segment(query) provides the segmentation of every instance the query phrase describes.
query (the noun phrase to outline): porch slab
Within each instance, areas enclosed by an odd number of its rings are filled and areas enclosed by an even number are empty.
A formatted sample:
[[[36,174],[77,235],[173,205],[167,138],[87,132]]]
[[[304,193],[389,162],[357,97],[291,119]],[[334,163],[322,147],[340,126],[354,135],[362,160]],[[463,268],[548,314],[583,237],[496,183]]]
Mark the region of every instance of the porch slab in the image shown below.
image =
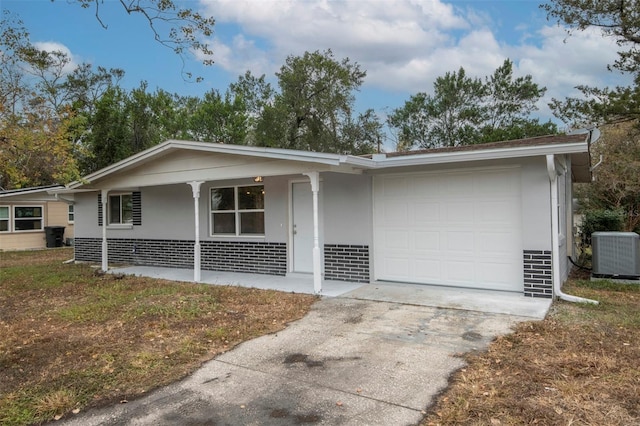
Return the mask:
[[[322,281],[322,296],[396,303],[411,305],[520,316],[535,319],[544,319],[552,303],[551,299],[525,297],[521,293],[432,285],[384,282],[376,282],[368,284],[327,280]],[[314,294],[313,279],[311,274],[294,274],[286,276],[279,276],[219,271],[208,271],[202,270],[201,283],[215,285],[232,285],[307,294]],[[133,275],[176,281],[193,282],[193,270],[144,266],[131,266],[109,269],[109,273]]]
[[[200,282],[204,284],[237,286],[306,294],[314,294],[313,274],[296,274],[285,276],[217,271],[202,270]],[[193,269],[166,268],[147,266],[128,266],[130,267],[114,268],[109,270],[110,273],[141,276],[176,281],[193,282]],[[322,296],[337,297],[357,289],[366,284],[350,282],[323,280],[322,287]]]

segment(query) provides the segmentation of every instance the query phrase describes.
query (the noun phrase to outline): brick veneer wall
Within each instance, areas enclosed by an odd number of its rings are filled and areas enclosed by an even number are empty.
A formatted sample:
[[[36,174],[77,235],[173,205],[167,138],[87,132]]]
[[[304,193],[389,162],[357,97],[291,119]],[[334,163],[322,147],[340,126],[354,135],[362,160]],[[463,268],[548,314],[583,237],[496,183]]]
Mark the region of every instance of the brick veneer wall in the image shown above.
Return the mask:
[[[552,298],[553,294],[552,269],[552,258],[551,251],[535,250],[523,250],[524,266],[524,295],[529,297]]]
[[[365,245],[352,245],[324,244],[324,260],[325,278],[331,280],[349,281],[366,283],[370,282],[369,263],[369,247]]]
[[[223,242],[201,241],[201,269],[206,270],[213,270],[281,275],[285,275],[287,270],[286,243],[276,243],[233,241]],[[126,263],[138,265],[183,268],[193,268],[193,241],[185,240],[120,239],[108,239],[108,257],[110,263]],[[101,239],[97,238],[75,238],[75,259],[81,261],[101,262]]]

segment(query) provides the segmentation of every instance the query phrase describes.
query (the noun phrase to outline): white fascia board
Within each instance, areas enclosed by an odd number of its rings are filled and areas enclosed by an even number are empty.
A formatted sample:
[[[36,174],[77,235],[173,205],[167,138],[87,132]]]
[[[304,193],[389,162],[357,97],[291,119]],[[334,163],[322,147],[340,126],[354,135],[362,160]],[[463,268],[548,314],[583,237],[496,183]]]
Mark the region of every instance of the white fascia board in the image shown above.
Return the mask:
[[[375,161],[373,168],[378,169],[407,166],[436,164],[499,159],[506,159],[524,157],[539,156],[549,154],[564,154],[588,152],[588,142],[576,143],[557,144],[537,146],[517,147],[500,148],[485,150],[436,153],[390,157],[380,160]]]
[[[229,145],[216,143],[185,141],[176,141],[167,141],[173,143],[175,147],[180,147],[195,150],[199,150],[208,152],[255,156],[255,157],[270,158],[296,161],[313,162],[331,165],[337,165],[341,162],[342,156],[338,154],[305,151],[276,148],[236,145]]]

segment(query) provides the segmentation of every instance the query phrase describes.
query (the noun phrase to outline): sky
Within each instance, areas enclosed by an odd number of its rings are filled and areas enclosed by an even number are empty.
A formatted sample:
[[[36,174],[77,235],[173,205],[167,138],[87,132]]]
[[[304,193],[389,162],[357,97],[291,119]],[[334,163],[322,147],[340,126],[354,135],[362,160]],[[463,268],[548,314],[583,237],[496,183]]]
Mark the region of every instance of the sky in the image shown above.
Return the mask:
[[[30,34],[31,42],[45,50],[61,50],[71,55],[73,61],[70,67],[85,62],[98,66],[123,68],[127,74],[121,85],[129,89],[146,80],[151,91],[160,88],[173,93],[198,96],[211,89],[224,90],[248,69],[256,76],[264,74],[272,84],[276,83],[275,74],[289,55],[301,55],[306,51],[331,49],[337,58],[348,58],[367,71],[365,82],[356,97],[356,107],[361,110],[373,108],[382,118],[418,92],[431,93],[436,77],[463,67],[469,76],[483,77],[489,75],[508,58],[513,61],[516,76],[532,75],[535,83],[548,89],[535,114],[544,121],[554,118],[546,104],[552,99],[578,95],[576,85],[611,86],[628,84],[629,78],[607,70],[607,65],[615,61],[617,48],[613,40],[605,38],[596,30],[577,32],[568,37],[566,29],[547,19],[545,12],[539,8],[540,0],[468,0],[464,1],[422,0],[192,0],[181,3],[216,19],[213,37],[207,41],[214,52],[214,65],[206,67],[193,55],[184,63],[169,49],[156,42],[146,22],[139,16],[128,16],[117,0],[105,0],[100,5],[100,16],[107,30],[95,19],[95,8],[84,9],[71,0],[0,0],[0,7],[20,16]],[[186,82],[182,74],[183,69],[204,78],[202,83]]]

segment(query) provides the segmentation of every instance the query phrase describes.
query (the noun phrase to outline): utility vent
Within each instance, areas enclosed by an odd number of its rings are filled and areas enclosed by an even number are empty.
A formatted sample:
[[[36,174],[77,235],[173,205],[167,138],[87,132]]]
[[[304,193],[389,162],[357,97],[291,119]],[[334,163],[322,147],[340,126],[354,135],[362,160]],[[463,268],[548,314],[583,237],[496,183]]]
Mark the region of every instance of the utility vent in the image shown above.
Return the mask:
[[[592,234],[593,264],[593,268],[592,272],[594,277],[608,277],[640,279],[640,236],[633,232],[596,232]]]

